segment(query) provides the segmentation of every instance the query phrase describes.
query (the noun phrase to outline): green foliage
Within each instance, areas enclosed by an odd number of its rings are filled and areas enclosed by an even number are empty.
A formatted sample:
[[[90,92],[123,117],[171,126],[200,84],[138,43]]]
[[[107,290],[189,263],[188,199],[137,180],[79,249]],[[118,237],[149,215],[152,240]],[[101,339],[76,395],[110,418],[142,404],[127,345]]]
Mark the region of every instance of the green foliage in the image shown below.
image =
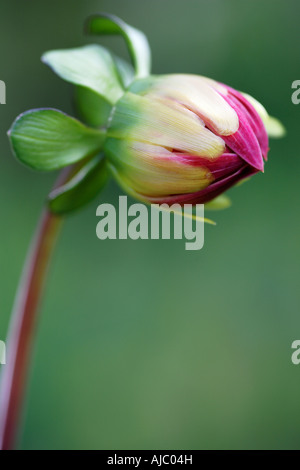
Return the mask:
[[[102,155],[97,155],[78,169],[67,183],[56,189],[51,192],[48,198],[48,202],[50,210],[55,213],[62,214],[78,209],[83,206],[95,197],[101,191],[107,180],[108,175],[105,160]]]
[[[127,45],[134,65],[136,78],[142,78],[146,77],[150,74],[151,66],[151,53],[148,41],[144,33],[129,25],[116,16],[107,14],[100,14],[93,16],[88,20],[87,27],[87,32],[94,34],[112,35],[119,34],[123,37]]]
[[[83,47],[71,49],[51,51],[44,54],[42,57],[43,62],[51,67],[55,73],[65,80],[73,84],[83,86],[92,90],[113,105],[123,94],[123,89],[118,71],[115,63],[109,51],[99,45],[89,45]]]
[[[24,163],[34,169],[48,171],[62,168],[99,152],[102,146],[105,136],[105,132],[98,130],[88,128],[77,120],[57,110],[51,109],[40,109],[36,110],[32,110],[20,115],[13,124],[9,134],[13,150],[17,158]]]

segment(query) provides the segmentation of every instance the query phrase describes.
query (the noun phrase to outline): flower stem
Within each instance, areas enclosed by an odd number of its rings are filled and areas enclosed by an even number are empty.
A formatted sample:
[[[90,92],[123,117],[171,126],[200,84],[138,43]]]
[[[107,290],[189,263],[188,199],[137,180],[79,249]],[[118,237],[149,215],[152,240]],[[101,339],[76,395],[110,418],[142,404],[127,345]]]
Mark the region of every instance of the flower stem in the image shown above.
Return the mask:
[[[0,386],[0,450],[8,450],[14,448],[17,435],[18,424],[26,385],[26,381],[39,305],[45,283],[48,268],[62,221],[62,218],[49,212],[44,209],[25,264],[19,285],[10,323],[7,345],[6,363],[3,367]],[[64,171],[55,186],[61,185],[69,172]]]

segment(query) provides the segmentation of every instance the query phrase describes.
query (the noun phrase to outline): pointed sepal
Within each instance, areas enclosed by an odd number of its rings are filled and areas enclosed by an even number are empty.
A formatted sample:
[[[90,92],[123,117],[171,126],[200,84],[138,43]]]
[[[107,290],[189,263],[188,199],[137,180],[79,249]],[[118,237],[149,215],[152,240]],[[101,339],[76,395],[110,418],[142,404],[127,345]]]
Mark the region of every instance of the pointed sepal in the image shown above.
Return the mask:
[[[101,155],[97,155],[83,165],[78,168],[76,168],[68,182],[51,192],[48,197],[48,206],[51,211],[57,214],[65,214],[78,209],[85,205],[93,199],[100,193],[108,179],[107,167],[105,158]]]
[[[19,160],[28,166],[34,169],[47,171],[59,169],[77,162],[87,157],[98,153],[102,148],[106,135],[105,131],[88,128],[77,120],[55,109],[36,109],[25,112],[16,119],[8,133],[14,153]]]
[[[129,25],[115,15],[105,14],[104,13],[91,16],[88,20],[86,26],[87,32],[92,34],[115,35],[119,35],[123,36],[129,50],[135,70],[135,78],[143,78],[149,76],[151,69],[151,53],[148,41],[145,35],[139,30]]]
[[[49,51],[42,56],[42,61],[47,65],[59,76],[70,83],[88,88],[98,94],[112,105],[122,96],[124,92],[119,73],[116,65],[110,52],[102,46],[94,44],[78,48],[62,50]]]

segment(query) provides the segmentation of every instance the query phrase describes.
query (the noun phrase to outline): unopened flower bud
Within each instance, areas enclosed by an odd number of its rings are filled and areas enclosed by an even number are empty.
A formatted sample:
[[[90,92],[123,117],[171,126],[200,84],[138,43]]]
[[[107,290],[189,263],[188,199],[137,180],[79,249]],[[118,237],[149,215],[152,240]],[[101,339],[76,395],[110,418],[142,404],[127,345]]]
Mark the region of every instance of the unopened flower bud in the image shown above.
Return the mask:
[[[241,180],[263,170],[268,151],[268,136],[262,120],[250,101],[242,94],[227,86],[201,76],[185,75],[168,75],[136,80],[116,104],[109,123],[104,149],[113,173],[125,190],[142,200],[153,202],[205,203],[213,199]]]

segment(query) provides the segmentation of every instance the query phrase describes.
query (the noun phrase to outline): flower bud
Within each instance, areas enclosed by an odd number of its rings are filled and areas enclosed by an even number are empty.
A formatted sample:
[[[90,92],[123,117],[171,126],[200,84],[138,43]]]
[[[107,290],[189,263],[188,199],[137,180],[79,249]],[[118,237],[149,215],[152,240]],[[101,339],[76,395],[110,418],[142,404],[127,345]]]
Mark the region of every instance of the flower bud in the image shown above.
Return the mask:
[[[115,177],[125,190],[141,200],[156,203],[207,203],[241,180],[263,170],[268,151],[268,136],[263,122],[255,108],[245,96],[230,87],[201,76],[185,75],[165,75],[135,81],[115,105],[109,122],[104,150],[108,158],[110,167]]]

